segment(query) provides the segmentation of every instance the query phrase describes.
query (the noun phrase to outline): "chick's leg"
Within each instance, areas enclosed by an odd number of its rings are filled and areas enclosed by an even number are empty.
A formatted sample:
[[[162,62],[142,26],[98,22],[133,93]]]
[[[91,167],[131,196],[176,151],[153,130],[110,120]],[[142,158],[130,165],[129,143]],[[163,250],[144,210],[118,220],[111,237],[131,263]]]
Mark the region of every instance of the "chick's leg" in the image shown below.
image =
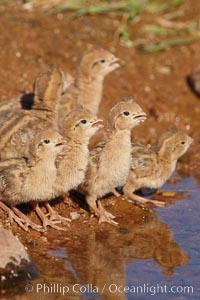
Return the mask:
[[[86,200],[89,206],[95,213],[99,218],[99,223],[105,222],[109,223],[113,225],[117,225],[118,223],[114,221],[113,222],[113,218],[115,218],[112,214],[106,211],[100,202],[100,200],[96,200],[96,197],[93,195],[87,195],[86,198]]]
[[[108,218],[113,219],[115,219],[115,216],[106,210],[105,209],[102,204],[101,201],[102,200],[97,200],[97,204],[100,212],[103,214],[105,214]]]
[[[28,231],[28,226],[26,225],[24,225],[24,220],[23,220],[16,215],[13,211],[12,209],[11,209],[7,206],[1,201],[0,200],[0,205],[1,209],[7,213],[9,218],[11,222],[15,221],[23,230]]]
[[[55,225],[56,224],[51,221],[51,219],[50,221],[47,217],[43,212],[41,208],[40,208],[38,203],[31,203],[31,204],[37,215],[38,215],[42,222],[43,227],[45,231],[47,230],[47,226],[49,226],[53,228],[58,230],[62,230],[64,231],[66,230],[62,228]]]
[[[50,216],[50,221],[54,223],[54,224],[64,222],[62,223],[66,223],[69,227],[69,224],[66,222],[71,222],[71,219],[63,217],[62,216],[58,214],[58,212],[53,209],[51,205],[47,202],[45,202],[44,205],[46,208],[48,212],[48,216]]]
[[[121,194],[114,188],[112,191],[112,192],[117,198],[121,196]]]
[[[25,215],[18,209],[16,207],[12,207],[12,209],[7,206],[1,201],[0,202],[0,206],[3,210],[7,212],[10,220],[11,220],[12,223],[13,219],[23,230],[28,231],[28,226],[29,226],[33,229],[37,231],[44,231],[42,227],[38,225],[33,222]]]
[[[43,230],[42,226],[36,224],[29,219],[31,218],[29,218],[18,209],[15,207],[12,208],[16,215],[18,215],[18,217],[20,217],[23,221],[24,219],[25,225],[26,223],[27,227],[29,226],[33,229],[40,232],[44,232],[44,228]]]
[[[165,202],[153,200],[139,196],[133,193],[136,189],[134,185],[130,182],[127,182],[125,186],[123,188],[124,195],[133,200],[140,203],[145,204],[151,203],[159,207],[165,207],[166,205],[166,203]]]

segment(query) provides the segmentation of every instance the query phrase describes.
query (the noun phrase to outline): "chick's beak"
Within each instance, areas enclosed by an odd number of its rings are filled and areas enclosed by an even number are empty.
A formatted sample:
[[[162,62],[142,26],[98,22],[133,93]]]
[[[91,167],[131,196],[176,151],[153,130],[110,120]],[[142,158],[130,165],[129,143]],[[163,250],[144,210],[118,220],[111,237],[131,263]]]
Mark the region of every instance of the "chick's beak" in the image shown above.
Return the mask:
[[[139,121],[144,122],[145,121],[147,117],[146,113],[143,112],[137,115],[133,115],[135,116],[132,118],[136,119],[141,120]]]
[[[102,119],[98,119],[92,122],[92,127],[103,128],[104,127],[103,124],[103,120]]]
[[[120,67],[120,59],[118,57],[114,57],[110,63],[110,66],[115,65],[117,66],[115,67]]]
[[[66,140],[62,139],[57,142],[59,143],[56,143],[55,147],[56,145],[56,147],[63,146],[65,145],[65,141]]]
[[[194,141],[194,139],[190,137],[189,145],[190,144],[191,145]]]

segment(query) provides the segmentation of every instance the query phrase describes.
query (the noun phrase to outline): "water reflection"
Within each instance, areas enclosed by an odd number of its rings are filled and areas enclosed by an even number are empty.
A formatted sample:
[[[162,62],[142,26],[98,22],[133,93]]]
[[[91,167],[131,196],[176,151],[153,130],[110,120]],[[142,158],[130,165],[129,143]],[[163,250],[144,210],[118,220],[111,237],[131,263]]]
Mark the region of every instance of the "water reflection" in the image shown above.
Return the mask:
[[[167,224],[160,221],[154,214],[154,218],[142,224],[138,224],[132,227],[129,224],[125,227],[117,229],[112,229],[93,231],[91,230],[74,240],[72,245],[48,252],[53,256],[60,257],[64,254],[65,266],[68,274],[65,278],[65,285],[70,276],[71,285],[77,284],[75,293],[80,290],[81,285],[86,285],[86,292],[83,287],[80,294],[83,293],[85,300],[92,296],[94,300],[104,290],[102,299],[127,299],[127,296],[115,287],[124,287],[127,285],[126,270],[126,265],[131,263],[134,269],[134,262],[138,259],[153,259],[154,262],[163,268],[162,273],[169,275],[173,274],[175,268],[179,266],[184,266],[188,263],[189,259],[188,255],[183,251],[178,243],[174,239],[172,232]],[[73,290],[72,285],[70,290]]]

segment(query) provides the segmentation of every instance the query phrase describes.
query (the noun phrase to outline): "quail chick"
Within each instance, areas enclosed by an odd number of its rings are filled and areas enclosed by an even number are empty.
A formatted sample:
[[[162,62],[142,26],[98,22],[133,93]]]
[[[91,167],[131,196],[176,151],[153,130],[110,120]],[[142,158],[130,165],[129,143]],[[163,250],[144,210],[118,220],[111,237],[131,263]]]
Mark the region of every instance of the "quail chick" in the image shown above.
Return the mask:
[[[102,120],[99,119],[88,110],[86,109],[80,109],[72,112],[67,115],[63,123],[63,128],[61,132],[64,137],[66,141],[65,145],[62,152],[59,155],[56,160],[57,172],[57,177],[56,181],[54,185],[54,192],[57,197],[67,192],[72,189],[74,189],[83,181],[85,174],[88,162],[89,151],[88,146],[90,138],[94,135],[99,128],[103,127]],[[49,210],[50,218],[53,221],[62,221],[63,218],[57,214],[54,210],[47,205],[47,209]]]
[[[57,171],[55,163],[56,156],[61,152],[64,144],[64,139],[60,134],[55,131],[49,130],[45,130],[37,134],[31,142],[29,150],[29,156],[21,158],[12,158],[0,161],[0,196],[2,200],[0,203],[0,207],[7,212],[11,220],[15,220],[21,228],[27,231],[29,226],[36,230],[41,231],[41,226],[39,226],[34,223],[14,206],[32,201],[35,203],[35,209],[37,206],[37,202],[42,201],[46,201],[54,197],[53,185],[56,179]],[[36,212],[40,211],[37,207]]]
[[[43,74],[37,78],[35,86],[35,94],[33,104],[31,108],[27,109],[20,108],[16,106],[5,115],[4,106],[0,107],[0,119],[3,118],[0,122],[0,155],[1,159],[7,158],[27,156],[29,151],[28,147],[29,143],[34,136],[37,132],[46,128],[57,128],[56,117],[55,115],[56,111],[56,103],[59,99],[61,94],[63,83],[63,76],[59,69],[53,68],[50,72]]]
[[[80,191],[86,195],[86,200],[89,206],[99,218],[99,222],[107,222],[111,224],[118,224],[113,220],[115,217],[104,209],[99,199],[101,198],[119,185],[123,185],[127,180],[129,172],[131,160],[131,129],[138,125],[146,119],[146,115],[139,105],[134,101],[132,97],[128,97],[119,102],[110,110],[108,118],[106,139],[94,147],[90,154],[88,166],[84,181],[80,187]]]
[[[59,80],[62,85],[62,92],[67,89],[72,82],[72,78],[69,74],[65,74],[55,66],[53,65],[47,67],[44,71],[40,72],[36,78],[33,89],[33,93],[26,94],[19,98],[19,97],[3,101],[0,104],[0,126],[9,118],[14,116],[22,110],[41,109],[54,111],[55,107],[55,93],[58,91],[55,91]],[[62,80],[59,78],[62,77]]]
[[[150,188],[158,188],[162,186],[165,182],[171,175],[175,169],[177,161],[187,150],[192,143],[193,139],[184,132],[172,129],[165,133],[159,139],[156,151],[154,151],[140,144],[133,144],[131,154],[131,166],[127,182],[123,188],[123,191],[126,196],[141,203],[151,202],[158,206],[162,206],[165,204],[161,201],[149,200],[134,194],[134,191],[143,187]]]
[[[36,110],[46,110],[54,112],[56,108],[58,100],[59,100],[61,95],[64,90],[68,88],[71,84],[72,80],[71,76],[68,74],[64,74],[63,71],[58,68],[54,65],[48,66],[45,71],[40,73],[36,79],[35,81],[34,88],[34,96],[33,103],[31,108]],[[24,104],[23,102],[22,105]]]
[[[119,67],[119,60],[112,54],[108,51],[99,47],[95,47],[85,52],[81,60],[75,80],[74,84],[71,84],[68,89],[66,89],[59,102],[58,107],[58,123],[62,128],[63,120],[66,114],[75,109],[82,107],[86,108],[96,115],[98,112],[100,101],[101,101],[103,85],[104,77],[108,74],[114,70]]]

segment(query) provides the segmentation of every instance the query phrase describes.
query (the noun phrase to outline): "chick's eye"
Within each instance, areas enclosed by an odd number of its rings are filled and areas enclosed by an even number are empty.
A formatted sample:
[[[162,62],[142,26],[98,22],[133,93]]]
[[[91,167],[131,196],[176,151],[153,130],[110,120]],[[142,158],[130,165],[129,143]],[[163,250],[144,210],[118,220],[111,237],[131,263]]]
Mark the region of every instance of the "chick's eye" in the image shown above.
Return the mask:
[[[82,125],[83,124],[86,124],[87,122],[87,120],[83,119],[85,120],[81,120]]]
[[[130,114],[128,111],[124,111],[123,113],[126,117],[127,116]]]
[[[45,144],[49,144],[50,142],[50,140],[46,139],[43,141]]]
[[[103,59],[99,61],[102,63],[105,63],[106,61],[107,60]]]
[[[180,143],[183,145],[186,143],[183,141]]]

